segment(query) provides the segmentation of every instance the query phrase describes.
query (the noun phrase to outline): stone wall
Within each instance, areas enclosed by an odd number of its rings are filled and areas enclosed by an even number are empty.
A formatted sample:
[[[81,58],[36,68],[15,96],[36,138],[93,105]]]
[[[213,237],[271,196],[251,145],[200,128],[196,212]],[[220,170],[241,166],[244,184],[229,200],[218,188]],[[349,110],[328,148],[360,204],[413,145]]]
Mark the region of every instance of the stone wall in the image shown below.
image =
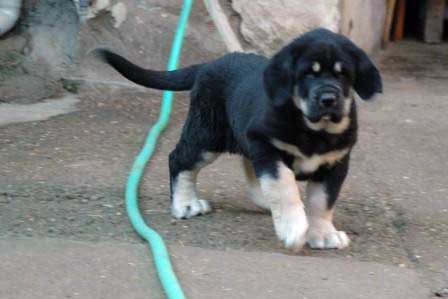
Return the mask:
[[[337,32],[339,28],[340,17],[339,0],[251,0],[233,0],[233,8],[241,15],[241,33],[246,41],[256,50],[264,54],[271,54],[281,48],[284,44],[297,37],[298,35],[316,27],[324,27]]]
[[[318,27],[324,27],[333,31],[342,33],[348,36],[356,43],[369,52],[378,46],[381,38],[385,12],[385,0],[379,0],[232,0],[232,7],[241,17],[240,31],[243,37],[256,52],[271,55],[285,44],[299,35],[311,29]]]

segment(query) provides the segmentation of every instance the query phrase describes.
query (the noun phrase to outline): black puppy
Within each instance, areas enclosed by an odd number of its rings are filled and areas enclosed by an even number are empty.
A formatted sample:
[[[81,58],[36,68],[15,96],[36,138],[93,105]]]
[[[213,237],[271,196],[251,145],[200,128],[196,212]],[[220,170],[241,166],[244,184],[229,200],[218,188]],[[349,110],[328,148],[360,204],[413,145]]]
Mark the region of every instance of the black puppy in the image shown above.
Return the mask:
[[[168,72],[143,69],[131,63],[122,57],[107,50],[100,49],[95,52],[125,77],[134,82],[150,88],[178,91],[191,89],[191,101],[189,113],[178,144],[169,157],[172,204],[172,215],[177,218],[188,218],[211,211],[208,202],[198,197],[195,187],[198,171],[211,162],[221,153],[234,153],[243,156],[243,163],[250,187],[252,198],[257,205],[271,211],[276,232],[287,248],[298,249],[307,241],[312,248],[344,248],[350,243],[345,232],[336,230],[332,223],[334,205],[348,170],[350,152],[356,141],[357,131],[356,107],[353,96],[353,89],[365,100],[382,91],[382,81],[377,69],[365,53],[344,36],[322,29],[316,29],[301,36],[285,47],[271,59],[252,54],[232,53],[213,61]],[[307,214],[301,199],[296,180],[307,180]]]

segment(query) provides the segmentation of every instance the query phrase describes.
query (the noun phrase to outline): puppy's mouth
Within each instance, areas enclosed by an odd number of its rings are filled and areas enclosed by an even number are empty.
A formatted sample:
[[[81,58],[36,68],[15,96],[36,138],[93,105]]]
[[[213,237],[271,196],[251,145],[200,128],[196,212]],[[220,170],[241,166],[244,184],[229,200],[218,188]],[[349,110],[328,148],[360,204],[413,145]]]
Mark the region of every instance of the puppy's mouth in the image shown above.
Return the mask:
[[[334,113],[329,112],[325,113],[312,115],[305,115],[306,118],[312,123],[317,123],[322,121],[327,122],[337,123],[341,122],[343,117],[342,114],[338,113]]]
[[[302,103],[302,111],[307,119],[312,123],[322,122],[320,121],[327,122],[338,123],[342,120],[343,116],[343,106],[342,102],[343,96],[342,91],[339,87],[329,84],[324,85],[316,87],[310,90],[309,97],[306,103]]]

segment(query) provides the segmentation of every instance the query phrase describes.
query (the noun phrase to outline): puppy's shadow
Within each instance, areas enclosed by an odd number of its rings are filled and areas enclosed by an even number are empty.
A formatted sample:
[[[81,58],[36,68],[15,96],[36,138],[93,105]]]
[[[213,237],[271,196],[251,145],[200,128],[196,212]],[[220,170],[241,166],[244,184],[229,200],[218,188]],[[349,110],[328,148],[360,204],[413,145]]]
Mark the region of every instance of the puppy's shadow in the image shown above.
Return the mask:
[[[265,210],[254,205],[253,204],[244,202],[244,204],[239,205],[231,204],[227,203],[229,202],[223,202],[224,200],[216,203],[212,203],[212,207],[214,212],[222,212],[235,215],[270,215],[270,211]]]

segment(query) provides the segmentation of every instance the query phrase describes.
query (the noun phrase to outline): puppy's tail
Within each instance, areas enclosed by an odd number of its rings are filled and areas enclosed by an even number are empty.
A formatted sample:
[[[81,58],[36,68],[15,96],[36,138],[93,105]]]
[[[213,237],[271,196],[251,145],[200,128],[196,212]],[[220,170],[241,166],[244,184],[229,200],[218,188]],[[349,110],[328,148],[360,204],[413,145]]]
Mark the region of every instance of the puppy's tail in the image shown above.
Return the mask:
[[[133,82],[143,86],[155,89],[177,91],[190,90],[194,84],[198,70],[204,65],[194,65],[173,71],[156,71],[142,68],[132,63],[123,57],[106,49],[99,48],[93,51],[94,55],[104,62],[110,65],[124,77]]]

